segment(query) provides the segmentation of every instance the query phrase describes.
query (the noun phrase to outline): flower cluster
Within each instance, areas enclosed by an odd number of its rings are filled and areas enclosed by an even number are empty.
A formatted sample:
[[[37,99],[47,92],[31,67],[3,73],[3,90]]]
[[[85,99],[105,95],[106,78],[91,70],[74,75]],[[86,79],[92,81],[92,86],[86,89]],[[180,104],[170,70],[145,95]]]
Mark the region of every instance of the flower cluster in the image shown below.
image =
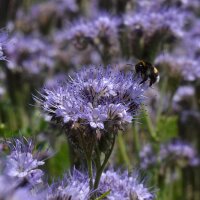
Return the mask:
[[[131,73],[124,74],[115,69],[107,68],[108,69],[91,67],[86,69],[86,68],[75,74],[69,80],[59,84],[55,89],[44,89],[41,95],[41,99],[35,98],[40,101],[42,108],[52,116],[52,119],[61,121],[64,124],[68,125],[72,128],[80,127],[84,126],[96,130],[109,130],[109,128],[116,129],[124,129],[127,124],[131,123],[132,118],[136,115],[144,99],[143,94],[148,85],[144,84],[140,84],[140,78]]]
[[[155,197],[154,193],[149,190],[145,185],[144,181],[140,182],[139,181],[139,177],[137,173],[129,175],[127,171],[122,173],[116,172],[112,170],[107,170],[102,174],[101,181],[99,187],[99,189],[103,191],[103,192],[110,191],[109,195],[106,197],[110,200],[121,199],[127,200],[131,199],[146,200],[153,200]]]
[[[195,91],[194,87],[193,87],[189,85],[184,85],[186,86],[180,86],[175,93],[172,100],[172,108],[177,112],[181,112],[182,110],[186,110],[195,108],[196,104],[195,97]]]
[[[130,124],[133,118],[137,114],[144,99],[143,93],[148,88],[147,84],[140,84],[140,77],[135,75],[132,73],[122,73],[116,69],[99,67],[100,68],[90,67],[81,70],[81,71],[73,75],[67,80],[57,84],[55,88],[47,89],[49,88],[44,88],[39,98],[35,97],[35,98],[41,105],[44,111],[48,113],[51,116],[52,120],[60,123],[64,126],[67,136],[77,149],[84,140],[87,144],[88,148],[94,145],[96,140],[110,140],[119,130],[125,130],[128,124]],[[104,152],[109,147],[105,141],[101,144],[108,147],[107,148],[101,147],[105,150],[99,149]],[[84,145],[80,148],[82,149]]]
[[[196,150],[189,144],[183,141],[177,140],[173,140],[168,143],[160,146],[159,158],[161,161],[166,161],[176,163],[180,166],[184,167],[185,166],[198,166],[200,163],[200,159],[197,154]]]
[[[50,186],[48,195],[47,200],[62,199],[72,199],[85,200],[89,198],[92,193],[94,193],[98,196],[104,194],[109,191],[111,191],[107,194],[106,199],[111,200],[116,200],[121,199],[128,200],[131,198],[141,200],[152,200],[155,198],[155,194],[146,187],[144,181],[140,182],[139,175],[137,174],[128,174],[128,172],[122,172],[124,173],[117,172],[113,170],[108,170],[103,173],[99,186],[97,190],[91,192],[89,189],[89,183],[88,179],[86,175],[74,169],[72,173],[64,178],[61,182],[55,183]]]
[[[42,192],[39,186],[44,184],[45,185],[43,181],[42,182],[42,177],[44,173],[39,167],[45,163],[41,159],[41,152],[37,151],[34,143],[32,139],[27,139],[23,137],[7,140],[0,143],[2,147],[0,151],[0,199],[8,200],[13,199],[23,199],[38,200],[45,199],[45,190]]]
[[[89,186],[89,179],[87,173],[83,173],[75,169],[75,168],[65,176],[61,181],[55,182],[48,186],[48,184],[44,181],[40,182],[40,176],[42,171],[38,169],[39,166],[44,164],[44,162],[39,160],[40,152],[35,153],[33,152],[35,148],[33,141],[24,138],[15,139],[7,141],[5,144],[10,150],[9,154],[4,158],[0,156],[0,160],[4,162],[5,168],[0,175],[0,198],[5,200],[16,199],[22,199],[26,198],[32,200],[42,200],[40,199],[49,200],[65,199],[76,200],[89,200],[93,194],[97,197],[106,194],[106,199],[112,200],[117,199],[125,199],[135,198],[139,200],[152,200],[155,198],[155,194],[146,187],[144,181],[140,182],[138,173],[130,174],[126,171],[122,173],[118,171],[110,170],[105,171],[102,175],[99,186],[96,190],[91,190]],[[41,187],[38,187],[38,182],[41,183]]]
[[[146,37],[151,37],[158,33],[162,33],[163,32],[168,33],[168,32],[177,37],[178,37],[182,36],[183,26],[187,16],[186,16],[181,13],[177,14],[178,10],[174,9],[158,10],[159,11],[145,9],[141,9],[137,14],[133,13],[134,14],[128,14],[124,16],[124,22],[123,22],[126,27],[132,31],[139,32],[139,30],[142,34],[146,34],[145,38]]]
[[[153,149],[151,145],[150,144],[146,144],[141,150],[139,154],[140,162],[140,166],[142,169],[146,169],[153,165],[155,165],[156,161],[157,163],[157,158]]]
[[[14,26],[15,29],[20,30],[25,33],[29,33],[35,31],[36,29],[45,34],[50,30],[50,28],[58,25],[58,23],[62,25],[69,18],[74,16],[72,15],[78,12],[79,8],[75,0],[49,0],[51,1],[34,4],[28,11],[28,12],[23,9],[19,9],[17,12],[15,21],[10,23]]]
[[[15,139],[12,141],[7,141],[7,144],[10,149],[10,154],[6,156],[6,162],[5,160],[6,166],[5,164],[4,174],[10,177],[16,178],[25,182],[32,185],[35,185],[42,182],[42,179],[41,179],[44,174],[42,170],[41,170],[37,168],[45,163],[41,160],[39,152],[34,152],[34,144],[32,140],[27,140],[24,138],[20,138],[22,139]]]
[[[144,146],[140,153],[140,167],[144,169],[146,169],[152,166],[159,165],[166,167],[176,166],[183,167],[189,166],[193,167],[198,166],[200,165],[200,157],[199,157],[197,152],[193,146],[188,143],[183,141],[179,139],[173,139],[166,143],[160,145],[158,152],[157,153],[149,143],[145,146]]]
[[[158,56],[155,61],[156,64],[162,66],[163,70],[164,70],[168,71],[172,78],[173,77],[178,78],[182,78],[187,81],[194,81],[200,78],[200,73],[199,60],[191,57],[187,57],[184,55],[174,54],[170,54],[166,53]]]
[[[8,200],[15,199],[24,199],[35,200],[39,200],[44,199],[44,196],[41,194],[35,194],[33,195],[29,187],[23,186],[23,183],[18,180],[15,179],[8,176],[2,175],[0,175],[0,186],[1,184],[0,191],[0,199]]]
[[[142,8],[151,8],[151,10],[154,6],[155,8],[166,7],[170,7],[181,8],[187,10],[195,10],[199,8],[200,4],[198,0],[189,1],[187,0],[173,0],[175,1],[161,0],[150,1],[146,0],[142,0],[137,2],[138,6],[140,6]]]
[[[10,61],[7,66],[10,70],[17,71],[24,71],[30,74],[37,74],[41,72],[43,72],[50,69],[54,67],[54,59],[53,59],[56,53],[52,47],[46,42],[37,36],[26,36],[20,33],[14,33],[16,34],[12,36],[12,41],[8,46],[7,44],[6,52]]]
[[[79,171],[75,169],[74,170],[63,178],[63,180],[57,182],[52,184],[53,185],[49,186],[47,197],[47,200],[65,199],[69,199],[73,200],[77,199],[78,200],[88,200],[91,194],[89,186],[89,181],[87,176]]]
[[[99,47],[99,45],[103,45],[107,47],[116,46],[117,43],[119,20],[108,15],[104,14],[98,17],[94,20],[84,22],[83,20],[80,21],[75,24],[73,24],[69,30],[65,32],[66,36],[65,37],[68,41],[72,40],[76,48],[81,49],[85,49],[88,45],[92,45],[93,46],[99,50],[103,47]]]

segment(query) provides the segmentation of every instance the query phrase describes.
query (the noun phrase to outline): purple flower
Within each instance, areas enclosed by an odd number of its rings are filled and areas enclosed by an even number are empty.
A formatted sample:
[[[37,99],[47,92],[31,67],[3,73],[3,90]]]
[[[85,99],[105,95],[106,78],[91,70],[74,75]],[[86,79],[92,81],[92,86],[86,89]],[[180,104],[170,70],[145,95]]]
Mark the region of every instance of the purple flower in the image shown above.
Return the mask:
[[[151,145],[150,144],[146,144],[142,149],[139,154],[140,160],[140,166],[142,169],[146,169],[155,164],[156,162],[157,164],[157,157]]]
[[[149,8],[147,9],[166,7],[177,7],[175,8],[179,7],[183,9],[194,10],[198,10],[198,9],[200,5],[199,1],[197,0],[191,0],[193,1],[187,0],[175,0],[171,1],[165,0],[159,0],[151,1],[145,0],[141,0],[137,2],[136,2],[141,9],[145,9]]]
[[[172,106],[175,111],[178,112],[185,110],[190,109],[193,107],[191,106],[195,107],[195,88],[191,86],[187,85],[189,86],[185,85],[187,86],[180,86],[175,93],[172,100]]]
[[[22,139],[15,139],[11,141],[6,142],[10,148],[10,154],[6,156],[6,164],[4,172],[6,175],[20,179],[25,180],[32,185],[34,185],[42,182],[41,178],[44,174],[42,170],[38,169],[38,167],[44,164],[44,162],[39,160],[39,156],[40,156],[39,152],[35,152],[34,149],[34,144],[32,140],[27,140],[24,138],[20,138]]]
[[[94,192],[98,195],[102,194],[106,192],[111,191],[105,199],[112,200],[117,200],[121,199],[128,200],[131,198],[129,197],[135,198],[139,200],[154,200],[155,196],[145,185],[144,181],[140,182],[138,174],[133,174],[129,175],[128,172],[120,173],[121,172],[116,172],[112,170],[108,170],[102,174],[102,175],[98,189],[94,191],[90,191],[89,186],[89,182],[88,177],[84,174],[74,169],[72,173],[68,175],[61,181],[53,184],[49,187],[49,191],[47,197],[48,200],[61,199],[65,198],[66,199],[72,199],[72,200],[76,199],[85,200],[89,198]]]
[[[114,170],[108,170],[102,174],[99,187],[99,190],[103,193],[110,191],[110,192],[107,197],[108,200],[121,200],[119,199],[127,200],[131,199],[146,200],[151,200],[155,199],[155,195],[146,187],[144,181],[140,182],[138,174],[130,174],[126,171],[122,173],[113,171]]]
[[[91,41],[95,34],[95,30],[94,30],[91,22],[87,22],[83,20],[79,20],[81,21],[74,23],[76,24],[71,25],[71,28],[63,33],[62,33],[60,37],[63,39],[65,39],[65,37],[68,41],[72,41],[74,45],[76,48],[81,50],[86,48],[91,42]]]
[[[75,0],[56,0],[55,3],[56,9],[57,7],[57,11],[62,17],[62,13],[63,15],[66,14],[68,12],[77,12],[78,10],[79,9],[77,4]]]
[[[37,74],[46,70],[46,69],[50,69],[54,67],[54,63],[55,64],[53,59],[56,53],[54,50],[54,48],[42,39],[35,36],[26,36],[19,33],[16,33],[16,34],[12,36],[12,43],[10,43],[7,47],[6,51],[10,60],[10,61],[7,65],[7,66],[10,70],[17,71],[21,71],[21,70],[29,73],[30,74]]]
[[[8,39],[8,35],[7,32],[4,31],[6,30],[0,29],[0,60],[6,60],[6,58],[4,52],[4,48]]]
[[[54,88],[44,88],[41,94],[41,97],[35,97],[36,101],[38,101],[45,112],[50,115],[52,120],[64,126],[66,134],[69,140],[78,151],[82,152],[85,146],[92,151],[94,144],[100,145],[100,151],[106,152],[109,147],[108,143],[112,145],[111,141],[115,135],[120,130],[125,130],[126,128],[131,122],[133,118],[138,112],[140,107],[144,100],[143,92],[149,87],[146,83],[140,85],[140,77],[136,76],[132,73],[122,73],[115,69],[109,68],[105,69],[101,67],[97,68],[93,67],[83,69],[79,72],[73,74],[69,79],[57,84]],[[81,142],[84,136],[84,142]]]
[[[95,36],[101,39],[105,39],[110,40],[113,38],[117,39],[118,30],[119,20],[108,15],[102,14],[97,18],[97,19],[93,21],[93,27],[95,31]]]
[[[89,188],[89,182],[87,176],[79,171],[75,169],[72,172],[65,176],[63,180],[56,183],[53,183],[49,188],[46,200],[68,199],[75,200],[86,200],[90,198],[91,192]]]
[[[55,89],[44,89],[41,95],[42,99],[38,99],[43,109],[52,116],[52,119],[61,121],[64,124],[72,124],[71,128],[75,125],[84,126],[93,129],[103,129],[105,130],[109,127],[114,126],[119,129],[123,129],[127,124],[131,123],[132,117],[136,115],[143,100],[143,94],[147,86],[146,84],[140,85],[140,78],[137,78],[131,73],[124,74],[116,70],[107,68],[108,69],[90,67],[90,68],[82,70],[71,77],[71,80],[67,80],[61,84],[58,83]]]
[[[192,81],[196,80],[200,77],[200,73],[199,60],[192,57],[186,54],[181,55],[179,54],[170,54],[164,53],[166,54],[160,55],[158,56],[155,61],[156,64],[161,66],[162,67],[167,69],[169,73],[172,77],[180,77],[187,81]]]
[[[165,144],[161,145],[160,150],[158,157],[161,163],[162,163],[165,161],[167,161],[169,163],[175,163],[182,167],[189,166],[198,166],[200,163],[200,158],[197,154],[197,152],[192,145],[189,144],[181,140],[175,139],[177,140],[173,140]]]
[[[0,199],[7,200],[19,200],[24,199],[35,200],[39,200],[44,199],[44,195],[42,194],[37,194],[36,191],[31,191],[30,188],[26,187],[22,187],[22,183],[23,184],[21,181],[14,179],[16,178],[10,178],[12,177],[0,175],[0,186],[1,184],[0,191]]]
[[[150,9],[140,9],[142,10],[137,10],[132,14],[128,14],[124,16],[124,24],[129,30],[134,31],[141,30],[144,35],[149,37],[158,32],[165,31],[165,34],[170,31],[173,35],[177,37],[181,37],[183,33],[183,27],[186,20],[187,15],[182,13],[176,9],[170,9],[166,10],[162,9],[158,10]]]
[[[99,46],[98,45],[101,43],[106,45],[110,45],[116,43],[117,41],[119,20],[115,19],[108,15],[102,14],[95,19],[96,20],[87,21],[79,20],[76,24],[72,25],[70,29],[66,31],[66,36],[64,36],[65,34],[61,34],[61,38],[67,38],[68,40],[72,40],[75,46],[79,49],[84,49],[90,44]]]

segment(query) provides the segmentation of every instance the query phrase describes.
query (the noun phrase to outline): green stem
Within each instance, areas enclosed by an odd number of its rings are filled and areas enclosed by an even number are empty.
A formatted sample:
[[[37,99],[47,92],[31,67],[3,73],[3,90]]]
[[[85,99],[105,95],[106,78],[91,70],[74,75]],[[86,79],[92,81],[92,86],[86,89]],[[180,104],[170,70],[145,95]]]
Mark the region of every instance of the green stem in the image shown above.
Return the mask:
[[[162,97],[166,96],[164,95],[166,92],[168,82],[168,78],[166,77],[165,77],[162,83],[160,94],[160,98],[161,96],[159,103],[158,102],[158,107],[156,115],[156,122],[158,123],[159,120],[162,112],[163,102],[163,98]]]
[[[89,159],[87,156],[87,164],[88,170],[89,178],[90,192],[93,188],[93,174],[92,165],[92,161],[91,156]]]
[[[154,128],[151,120],[149,116],[149,114],[148,116],[145,112],[144,114],[144,118],[146,122],[148,130],[152,139],[157,142],[158,140],[158,138],[156,132]]]
[[[135,155],[137,159],[137,161],[139,161],[139,157],[140,147],[140,143],[139,136],[138,127],[135,127],[138,125],[134,124],[133,127],[133,133],[134,143],[135,151],[136,149]]]
[[[129,169],[130,169],[131,165],[130,161],[127,154],[126,149],[124,142],[124,141],[121,135],[118,135],[118,139],[119,149],[124,161],[125,161],[126,164]]]
[[[97,172],[94,185],[94,190],[98,188],[99,182],[103,171],[110,157],[114,147],[115,141],[115,135],[114,135],[111,147],[107,155],[105,155],[105,158],[103,163],[100,168],[101,169],[97,169]]]
[[[86,160],[87,164],[89,179],[90,190],[94,189],[93,188],[93,177],[92,162],[92,156],[93,146],[89,152],[88,153],[86,147],[87,149],[87,147],[84,142],[85,141],[82,135],[83,134],[79,134],[81,135],[81,139],[80,142],[85,155]]]
[[[100,152],[98,146],[97,146],[95,150],[96,154],[96,157],[94,161],[96,166],[96,169],[99,169],[101,166],[101,157]]]

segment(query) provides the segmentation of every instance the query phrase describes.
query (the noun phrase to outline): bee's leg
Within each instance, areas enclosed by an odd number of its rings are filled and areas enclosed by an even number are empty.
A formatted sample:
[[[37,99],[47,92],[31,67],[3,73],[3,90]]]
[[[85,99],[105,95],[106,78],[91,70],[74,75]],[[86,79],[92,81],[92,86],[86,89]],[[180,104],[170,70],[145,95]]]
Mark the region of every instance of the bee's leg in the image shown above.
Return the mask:
[[[141,84],[142,84],[147,81],[148,77],[146,74],[143,79],[140,83]]]
[[[150,82],[149,86],[151,87],[157,80],[156,77],[150,77]]]

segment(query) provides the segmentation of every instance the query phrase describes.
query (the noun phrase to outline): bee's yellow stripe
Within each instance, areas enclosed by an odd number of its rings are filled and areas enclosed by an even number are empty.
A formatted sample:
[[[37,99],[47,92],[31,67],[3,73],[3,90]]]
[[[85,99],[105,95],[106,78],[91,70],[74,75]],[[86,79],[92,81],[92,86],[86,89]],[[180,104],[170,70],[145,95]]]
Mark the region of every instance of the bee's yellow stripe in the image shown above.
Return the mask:
[[[157,67],[156,69],[154,66],[154,73],[158,73]]]

